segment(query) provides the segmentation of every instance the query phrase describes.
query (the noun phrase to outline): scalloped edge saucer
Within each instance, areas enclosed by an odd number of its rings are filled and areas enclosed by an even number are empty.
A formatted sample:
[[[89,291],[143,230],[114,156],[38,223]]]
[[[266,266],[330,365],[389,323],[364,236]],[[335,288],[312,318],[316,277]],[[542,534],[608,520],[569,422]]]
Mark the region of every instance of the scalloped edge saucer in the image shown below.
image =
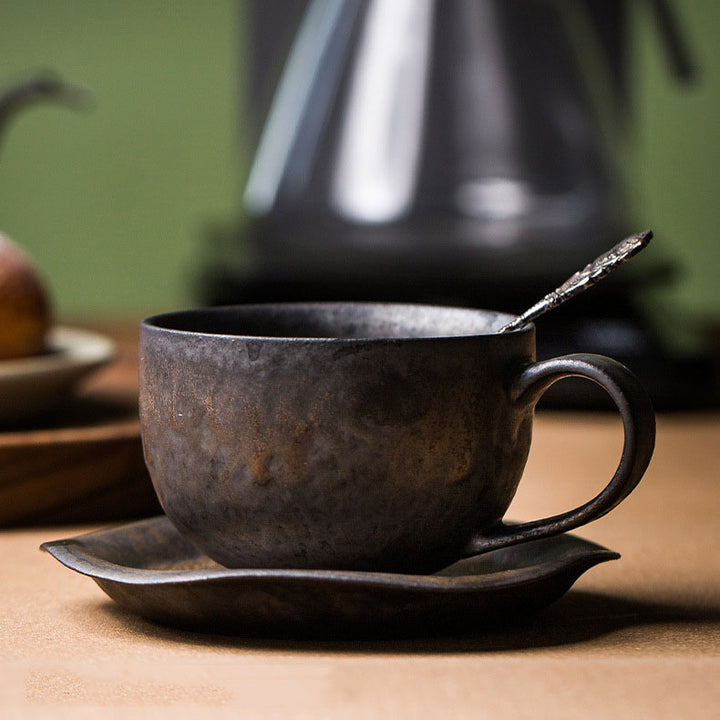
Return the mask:
[[[150,620],[179,628],[253,636],[283,636],[342,637],[362,635],[423,636],[459,631],[465,633],[533,613],[560,598],[586,570],[600,563],[619,558],[619,554],[586,540],[567,534],[497,550],[457,562],[433,575],[417,575],[331,570],[307,570],[229,569],[216,564],[183,538],[164,515],[68,539],[45,542],[40,547],[68,568],[92,578],[122,608]]]

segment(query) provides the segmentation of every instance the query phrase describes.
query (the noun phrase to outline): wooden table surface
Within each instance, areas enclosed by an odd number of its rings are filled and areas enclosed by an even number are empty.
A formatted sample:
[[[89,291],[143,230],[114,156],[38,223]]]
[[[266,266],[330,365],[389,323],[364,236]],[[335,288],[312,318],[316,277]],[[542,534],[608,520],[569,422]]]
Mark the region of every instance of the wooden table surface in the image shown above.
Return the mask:
[[[89,531],[94,525],[13,528],[0,531],[0,716],[4,718],[92,718],[139,718],[171,715],[176,718],[579,718],[720,718],[720,413],[659,416],[656,452],[648,473],[634,493],[612,513],[575,533],[622,553],[622,559],[593,568],[555,605],[512,626],[446,638],[341,642],[248,639],[187,632],[161,627],[119,610],[90,579],[70,571],[38,549],[40,543]],[[555,513],[587,499],[604,485],[619,459],[622,436],[619,418],[611,414],[539,413],[530,460],[509,516],[522,519]]]

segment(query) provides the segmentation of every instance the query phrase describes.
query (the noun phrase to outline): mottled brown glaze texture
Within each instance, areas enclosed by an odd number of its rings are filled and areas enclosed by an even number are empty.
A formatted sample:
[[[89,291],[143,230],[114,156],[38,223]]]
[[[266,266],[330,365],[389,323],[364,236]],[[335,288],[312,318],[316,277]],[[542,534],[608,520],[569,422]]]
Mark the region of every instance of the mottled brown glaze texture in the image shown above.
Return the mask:
[[[514,401],[511,396],[512,379],[534,360],[534,328],[500,335],[492,331],[508,318],[494,313],[416,306],[360,304],[226,307],[172,314],[145,321],[141,329],[140,408],[146,461],[161,504],[179,531],[215,560],[230,567],[299,567],[413,571],[434,569],[462,554],[479,531],[497,527],[514,494],[529,451],[534,401]]]

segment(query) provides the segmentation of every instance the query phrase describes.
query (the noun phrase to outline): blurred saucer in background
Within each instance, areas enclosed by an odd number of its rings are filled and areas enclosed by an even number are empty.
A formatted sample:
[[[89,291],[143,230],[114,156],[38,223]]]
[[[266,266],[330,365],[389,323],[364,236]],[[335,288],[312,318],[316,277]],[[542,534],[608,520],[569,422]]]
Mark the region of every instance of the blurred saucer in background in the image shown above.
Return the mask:
[[[87,375],[112,360],[115,355],[115,345],[110,339],[89,331],[60,326],[51,331],[46,352],[39,355],[16,359],[0,361],[0,424],[7,425],[35,417],[56,407],[74,390],[78,382]]]

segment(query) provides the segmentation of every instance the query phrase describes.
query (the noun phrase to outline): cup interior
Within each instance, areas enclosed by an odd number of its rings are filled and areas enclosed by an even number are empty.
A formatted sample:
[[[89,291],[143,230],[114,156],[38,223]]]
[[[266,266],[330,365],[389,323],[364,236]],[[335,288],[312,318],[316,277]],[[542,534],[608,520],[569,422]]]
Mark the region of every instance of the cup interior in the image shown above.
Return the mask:
[[[515,316],[494,311],[406,304],[357,303],[291,303],[279,304],[246,305],[189,310],[156,316],[145,321],[148,326],[174,331],[215,335],[298,339],[331,338],[368,339],[434,338],[471,336],[493,334]]]

